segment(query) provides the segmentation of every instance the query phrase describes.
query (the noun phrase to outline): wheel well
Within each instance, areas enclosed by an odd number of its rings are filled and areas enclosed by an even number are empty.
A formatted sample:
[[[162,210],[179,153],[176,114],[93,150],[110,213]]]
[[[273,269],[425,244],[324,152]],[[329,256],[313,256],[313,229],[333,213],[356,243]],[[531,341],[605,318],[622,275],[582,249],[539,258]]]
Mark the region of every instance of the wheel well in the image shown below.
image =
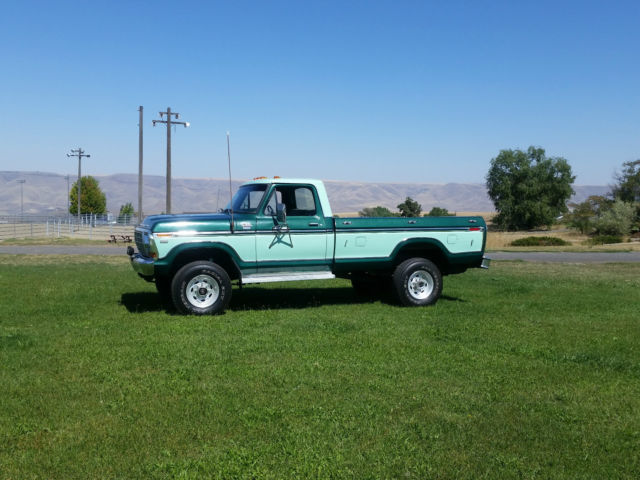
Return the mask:
[[[240,278],[239,268],[231,256],[223,250],[217,248],[197,247],[180,252],[173,260],[171,268],[171,276],[173,276],[180,268],[189,263],[196,261],[209,261],[218,265],[224,269],[232,280]]]
[[[406,245],[396,255],[394,263],[394,268],[404,261],[410,258],[419,257],[427,259],[435,264],[443,275],[447,275],[449,268],[449,263],[441,249],[434,245],[428,244],[415,244],[413,245]]]

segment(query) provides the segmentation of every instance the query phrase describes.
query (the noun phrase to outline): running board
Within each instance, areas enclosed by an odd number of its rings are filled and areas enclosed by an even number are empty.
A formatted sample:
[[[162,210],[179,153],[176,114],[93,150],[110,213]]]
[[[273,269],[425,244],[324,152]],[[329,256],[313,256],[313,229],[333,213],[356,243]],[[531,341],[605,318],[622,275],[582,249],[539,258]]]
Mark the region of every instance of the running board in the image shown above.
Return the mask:
[[[283,273],[275,274],[271,273],[267,274],[256,274],[244,275],[241,280],[241,284],[269,283],[274,282],[280,282],[304,280],[317,280],[334,279],[335,275],[329,272],[292,272],[290,273]]]

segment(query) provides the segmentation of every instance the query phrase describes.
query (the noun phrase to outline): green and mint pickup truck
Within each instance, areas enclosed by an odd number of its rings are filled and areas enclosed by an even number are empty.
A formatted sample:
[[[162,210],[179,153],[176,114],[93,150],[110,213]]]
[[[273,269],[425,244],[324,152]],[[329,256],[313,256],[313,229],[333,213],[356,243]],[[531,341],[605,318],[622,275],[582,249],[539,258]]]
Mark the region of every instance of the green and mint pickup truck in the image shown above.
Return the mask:
[[[244,284],[301,280],[349,278],[357,292],[368,293],[387,286],[393,290],[400,303],[411,307],[436,303],[442,291],[442,276],[464,272],[467,268],[488,267],[489,260],[483,256],[486,239],[486,225],[482,217],[340,218],[333,216],[326,191],[321,181],[304,179],[283,179],[275,177],[255,179],[240,186],[227,209],[215,214],[156,215],[147,217],[134,231],[138,253],[130,246],[128,252],[133,269],[146,280],[154,281],[161,295],[170,296],[178,311],[189,314],[214,314],[223,312],[231,299],[233,282]]]

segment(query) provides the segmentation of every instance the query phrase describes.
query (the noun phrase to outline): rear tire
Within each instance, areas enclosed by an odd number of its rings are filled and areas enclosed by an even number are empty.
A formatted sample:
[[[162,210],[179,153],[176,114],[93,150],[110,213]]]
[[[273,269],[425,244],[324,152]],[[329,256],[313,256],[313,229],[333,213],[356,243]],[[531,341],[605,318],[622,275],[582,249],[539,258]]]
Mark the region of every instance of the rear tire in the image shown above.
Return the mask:
[[[436,265],[432,262],[423,258],[416,257],[407,260],[401,263],[395,270],[392,278],[397,297],[401,304],[408,306],[422,306],[435,304],[442,292],[442,276],[440,271]]]
[[[173,302],[177,310],[182,313],[199,315],[223,313],[230,301],[232,292],[231,280],[225,270],[218,265],[208,261],[196,261],[183,266],[174,276],[171,287]]]

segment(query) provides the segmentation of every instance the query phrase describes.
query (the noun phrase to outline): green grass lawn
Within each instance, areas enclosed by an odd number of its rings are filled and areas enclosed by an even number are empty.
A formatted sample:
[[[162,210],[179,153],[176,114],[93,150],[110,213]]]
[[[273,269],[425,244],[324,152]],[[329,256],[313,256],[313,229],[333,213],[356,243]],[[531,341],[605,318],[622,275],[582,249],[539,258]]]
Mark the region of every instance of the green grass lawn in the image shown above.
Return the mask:
[[[164,309],[152,285],[136,277],[124,257],[0,256],[0,479],[48,478],[356,478],[638,478],[640,458],[640,265],[541,265],[516,262],[495,262],[489,271],[476,270],[444,279],[443,297],[434,308],[401,308],[388,299],[372,301],[356,297],[347,281],[280,284],[234,289],[230,310],[220,317],[183,317]]]

